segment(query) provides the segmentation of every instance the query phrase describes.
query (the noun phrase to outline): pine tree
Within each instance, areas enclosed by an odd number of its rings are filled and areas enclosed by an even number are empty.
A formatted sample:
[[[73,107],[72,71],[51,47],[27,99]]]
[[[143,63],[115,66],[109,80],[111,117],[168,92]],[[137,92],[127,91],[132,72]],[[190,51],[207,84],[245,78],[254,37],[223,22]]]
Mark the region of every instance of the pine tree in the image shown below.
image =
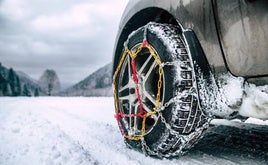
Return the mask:
[[[38,97],[39,95],[39,90],[40,89],[36,88],[34,94],[35,97]]]
[[[4,86],[6,82],[5,78],[3,77],[1,73],[0,74],[0,96],[3,96],[4,94],[3,90],[4,92]],[[0,64],[1,64],[1,63],[0,62]]]
[[[16,79],[14,89],[14,95],[16,96],[20,96],[21,94],[21,85],[19,77],[15,74]]]
[[[14,92],[15,78],[15,74],[12,68],[10,68],[8,74],[8,82],[9,82],[12,94],[14,97]]]
[[[28,88],[26,84],[24,84],[23,89],[23,93],[22,91],[23,96],[29,96],[27,97],[31,96],[31,93]]]
[[[10,68],[8,74],[8,81],[10,85],[12,93],[12,96],[19,96],[21,93],[21,86],[19,78],[12,68]]]
[[[3,95],[6,96],[12,96],[12,92],[11,87],[9,83],[5,83],[3,89]]]

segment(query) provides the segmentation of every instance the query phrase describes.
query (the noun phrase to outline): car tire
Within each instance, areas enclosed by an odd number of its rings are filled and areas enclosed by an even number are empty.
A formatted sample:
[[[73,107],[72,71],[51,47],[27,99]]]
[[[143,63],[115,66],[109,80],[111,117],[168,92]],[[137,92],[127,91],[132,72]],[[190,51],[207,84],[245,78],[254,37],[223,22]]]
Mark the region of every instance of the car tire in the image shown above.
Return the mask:
[[[115,56],[114,64],[113,83],[116,113],[116,117],[121,131],[125,139],[127,146],[142,151],[147,155],[154,156],[161,158],[168,158],[180,155],[192,147],[202,136],[204,131],[208,127],[209,119],[201,109],[193,62],[185,40],[179,27],[167,24],[149,23],[130,34],[124,44],[124,48],[121,53]],[[136,74],[136,81],[134,80]]]

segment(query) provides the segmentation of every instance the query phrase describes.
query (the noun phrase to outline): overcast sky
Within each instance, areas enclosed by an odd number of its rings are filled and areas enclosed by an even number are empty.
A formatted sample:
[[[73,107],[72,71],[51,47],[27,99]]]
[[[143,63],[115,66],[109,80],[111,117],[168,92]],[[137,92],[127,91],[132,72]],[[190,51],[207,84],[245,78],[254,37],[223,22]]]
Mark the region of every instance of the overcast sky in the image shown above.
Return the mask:
[[[5,66],[10,67],[25,72],[37,81],[45,69],[53,69],[57,72],[63,86],[70,85],[81,80],[97,69],[112,61],[112,57],[115,37],[121,16],[128,0],[0,0],[0,62]]]

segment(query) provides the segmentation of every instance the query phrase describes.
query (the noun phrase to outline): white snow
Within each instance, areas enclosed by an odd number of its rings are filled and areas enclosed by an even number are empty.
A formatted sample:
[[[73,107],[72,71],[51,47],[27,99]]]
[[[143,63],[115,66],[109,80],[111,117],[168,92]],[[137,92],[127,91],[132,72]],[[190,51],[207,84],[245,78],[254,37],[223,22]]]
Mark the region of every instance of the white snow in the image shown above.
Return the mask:
[[[153,33],[159,38],[163,41],[163,43],[166,47],[169,52],[170,52],[172,57],[175,59],[178,58],[175,56],[179,53],[176,51],[180,51],[177,46],[178,46],[178,40],[176,40],[172,39],[170,33],[168,33],[163,29],[170,28],[166,26],[159,26],[159,24],[153,22],[149,22],[151,23],[147,24],[148,28],[149,31]],[[169,29],[169,31],[173,32],[174,30]]]
[[[230,109],[234,111],[238,111],[240,115],[247,117],[252,117],[260,119],[267,120],[268,118],[268,85],[261,86],[257,86],[253,84],[247,83],[246,82],[243,86],[244,80],[242,77],[235,77],[228,73],[229,74],[224,74],[219,77],[218,80],[218,84],[220,95],[220,99],[218,99],[229,107],[224,109]]]
[[[224,74],[219,77],[218,80],[219,87],[219,91],[223,97],[221,98],[223,102],[234,109],[238,107],[234,107],[240,105],[241,105],[244,90],[243,89],[244,78],[240,77],[235,77],[228,73],[229,74]]]
[[[244,78],[240,77],[235,77],[229,73],[225,73],[217,76],[215,81],[212,81],[212,84],[208,84],[202,76],[203,75],[199,75],[199,78],[202,80],[200,84],[201,86],[201,90],[199,90],[200,96],[206,99],[203,99],[204,103],[205,111],[212,116],[219,116],[223,118],[228,118],[228,116],[237,111],[241,116],[247,117],[251,117],[260,119],[264,120],[268,120],[268,85],[260,86],[256,86],[256,85],[245,82]]]
[[[141,153],[127,148],[124,143],[116,122],[114,118],[114,113],[113,98],[86,98],[82,97],[72,98],[48,97],[28,98],[24,97],[10,98],[1,98],[0,99],[0,165],[12,165],[23,164],[21,165],[44,164],[50,165],[57,164],[68,164],[72,165],[79,164],[164,164],[181,164],[185,165],[196,164],[239,164],[242,162],[252,162],[256,161],[249,157],[242,160],[228,160],[222,157],[218,157],[201,151],[194,151],[178,159],[166,160],[160,160],[145,156]]]
[[[244,116],[248,116],[257,118],[262,119],[268,119],[268,85],[264,86],[260,86],[258,87],[253,84],[248,84],[245,88],[245,97],[244,95],[243,103],[239,111],[240,114]]]

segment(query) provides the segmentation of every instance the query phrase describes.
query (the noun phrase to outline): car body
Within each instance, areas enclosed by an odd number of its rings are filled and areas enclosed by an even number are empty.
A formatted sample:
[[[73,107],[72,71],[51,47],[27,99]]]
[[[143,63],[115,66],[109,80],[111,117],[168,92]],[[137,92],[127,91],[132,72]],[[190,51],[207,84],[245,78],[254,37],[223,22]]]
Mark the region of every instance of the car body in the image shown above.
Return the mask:
[[[149,22],[167,23],[181,26],[186,29],[192,29],[195,33],[201,45],[206,56],[212,71],[217,73],[229,71],[234,75],[248,78],[251,82],[259,84],[268,84],[268,30],[268,1],[264,0],[191,0],[143,0],[130,0],[121,21],[117,38],[117,45],[125,41],[128,35],[133,31]],[[115,55],[123,48],[118,46],[115,49]]]

